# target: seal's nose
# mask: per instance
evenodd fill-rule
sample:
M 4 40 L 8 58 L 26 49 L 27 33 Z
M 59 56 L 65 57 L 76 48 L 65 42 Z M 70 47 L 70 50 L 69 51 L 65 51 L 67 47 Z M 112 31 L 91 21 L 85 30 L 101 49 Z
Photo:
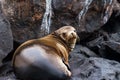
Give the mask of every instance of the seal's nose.
M 76 32 L 71 32 L 71 34 L 73 38 L 77 38 L 77 36 Z

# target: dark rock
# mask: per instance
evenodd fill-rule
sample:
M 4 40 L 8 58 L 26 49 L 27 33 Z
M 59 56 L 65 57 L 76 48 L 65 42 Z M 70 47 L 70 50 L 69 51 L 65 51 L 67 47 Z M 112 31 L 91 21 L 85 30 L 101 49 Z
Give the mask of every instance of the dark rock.
M 55 10 L 64 12 L 68 12 L 70 9 L 71 11 L 71 9 L 74 4 L 74 2 L 73 4 L 74 0 L 52 0 L 53 8 Z M 78 8 L 78 7 L 77 6 L 77 8 Z
M 14 40 L 20 43 L 24 42 L 25 41 L 33 38 L 37 38 L 39 31 L 39 30 L 41 23 L 43 15 L 45 11 L 45 0 L 26 0 L 28 1 L 22 0 L 18 1 L 14 0 L 10 1 L 12 0 L 6 0 L 2 3 L 4 14 L 5 12 L 5 15 L 8 19 L 10 22 L 13 34 Z
M 0 65 L 2 60 L 2 59 L 7 56 L 9 52 L 13 49 L 13 38 L 11 30 L 10 25 L 8 21 L 3 14 L 3 12 L 1 8 L 1 3 L 0 6 Z
M 98 54 L 102 57 L 113 60 L 115 60 L 120 62 L 119 56 L 120 58 L 120 48 L 119 50 L 120 46 L 120 36 L 119 32 L 117 33 L 110 34 L 108 35 L 109 34 L 96 38 L 96 39 L 91 41 L 87 43 L 89 48 Z
M 71 67 L 73 75 L 72 79 L 70 80 L 120 80 L 120 73 L 119 75 L 120 71 L 120 63 L 119 63 L 115 61 L 111 61 L 106 59 L 100 58 L 96 58 L 94 57 L 93 59 L 93 57 L 80 60 L 78 57 L 74 56 L 72 56 L 72 58 L 70 60 Z
M 105 53 L 104 49 L 105 51 L 105 46 L 103 44 L 105 40 L 103 35 L 93 40 L 86 43 L 87 44 L 87 48 L 88 46 L 93 52 L 98 53 L 96 54 L 102 57 L 105 57 L 106 56 Z
M 115 60 L 120 62 L 120 58 L 119 60 L 120 54 L 120 48 L 119 50 L 120 46 L 120 36 L 119 32 L 117 33 L 110 34 L 109 33 L 108 38 L 105 42 L 105 40 L 101 42 L 102 43 L 98 45 L 100 46 L 99 49 L 99 54 L 103 57 L 109 59 Z
M 120 32 L 112 34 L 109 35 L 110 39 L 116 41 L 116 42 L 120 42 Z
M 11 64 L 10 60 L 9 62 L 7 62 L 0 66 L 0 80 L 18 80 L 15 75 L 13 71 L 13 69 L 11 65 Z
M 117 43 L 119 42 L 116 43 L 115 41 L 115 44 L 113 40 L 113 42 L 109 41 L 111 42 L 106 42 L 104 47 L 105 48 L 100 51 L 102 51 L 101 55 L 102 53 L 103 57 L 111 60 L 115 60 L 119 62 L 120 62 L 120 52 L 119 54 L 117 49 L 114 49 L 117 48 L 118 48 L 119 45 Z M 116 47 L 115 48 L 114 48 L 112 47 Z
M 13 41 L 13 50 L 10 52 L 9 53 L 2 61 L 3 64 L 12 60 L 13 55 L 15 51 L 20 45 L 21 44 L 15 41 Z
M 113 33 L 120 32 L 120 26 L 119 28 L 120 22 L 119 24 L 120 20 L 120 3 L 116 0 L 114 0 L 115 3 L 113 7 L 113 12 L 110 18 L 107 23 L 103 26 L 103 29 L 109 33 Z
M 119 2 L 120 4 L 120 0 L 116 0 Z
M 113 50 L 119 53 L 120 55 L 120 43 L 119 42 L 111 41 L 107 41 L 103 44 L 105 45 L 112 49 Z
M 2 65 L 2 61 L 4 58 L 5 56 L 6 58 L 6 53 L 2 52 L 4 51 L 0 49 L 0 65 Z
M 80 32 L 92 32 L 97 30 L 101 28 L 101 26 L 102 26 L 107 22 L 111 15 L 113 11 L 113 6 L 117 3 L 113 0 L 101 0 L 97 1 L 93 0 L 83 0 L 85 1 L 81 0 L 62 0 L 56 1 L 58 0 L 53 0 L 53 8 L 55 13 L 55 17 L 56 16 L 54 21 L 56 22 L 54 23 L 52 23 L 58 27 L 62 25 L 71 25 L 75 26 L 79 33 Z M 55 23 L 58 23 L 58 25 L 56 24 Z
M 120 32 L 120 26 L 119 28 L 120 22 L 119 24 L 120 20 L 120 15 L 117 14 L 119 13 L 114 12 L 108 22 L 103 26 L 103 30 L 109 33 L 113 33 Z M 120 7 L 119 6 L 119 8 L 120 8 Z M 120 11 L 120 10 L 119 9 L 119 11 Z
M 91 47 L 99 47 L 99 46 L 104 40 L 102 35 L 101 37 L 99 37 L 87 43 L 88 46 Z
M 70 54 L 70 58 L 72 56 L 76 56 L 78 60 L 79 59 L 83 59 L 89 57 L 87 56 L 83 53 L 81 52 L 80 47 L 82 45 L 76 45 L 74 49 Z M 73 61 L 74 61 L 74 60 L 73 59 Z
M 119 61 L 120 63 L 120 58 L 119 60 L 120 54 L 120 48 L 119 50 L 120 42 L 119 44 L 120 40 L 120 34 L 119 33 L 109 34 L 105 32 L 102 32 L 102 35 L 100 37 L 98 36 L 99 37 L 91 41 L 87 42 L 87 46 L 93 51 L 102 57 L 113 60 Z
M 72 53 L 76 52 L 74 53 L 78 52 L 77 53 L 85 55 L 87 57 L 98 57 L 98 55 L 88 48 L 84 46 L 80 45 L 76 45 L 76 47 Z
M 108 20 L 113 12 L 113 10 L 115 11 L 119 11 L 119 7 L 117 5 L 119 5 L 119 3 L 115 0 L 98 0 L 100 1 L 92 0 L 53 0 L 49 0 L 47 1 L 52 1 L 51 6 L 53 8 L 49 8 L 45 6 L 50 4 L 48 4 L 47 4 L 46 0 L 31 0 L 23 1 L 25 0 L 20 1 L 16 1 L 6 0 L 2 3 L 3 5 L 3 9 L 6 16 L 10 22 L 12 26 L 13 36 L 14 36 L 14 40 L 21 43 L 29 39 L 36 38 L 43 36 L 57 29 L 62 26 L 67 25 L 71 25 L 75 27 L 77 29 L 78 33 L 84 32 L 88 33 L 89 32 L 93 32 L 99 30 Z M 40 29 L 45 28 L 42 30 Z M 47 13 L 45 12 L 48 11 Z M 48 22 L 43 22 L 46 21 Z M 114 4 L 118 4 L 116 5 Z M 49 9 L 46 9 L 47 8 Z
M 10 77 L 10 75 L 8 76 L 0 77 L 0 80 L 18 80 L 20 79 L 15 79 Z

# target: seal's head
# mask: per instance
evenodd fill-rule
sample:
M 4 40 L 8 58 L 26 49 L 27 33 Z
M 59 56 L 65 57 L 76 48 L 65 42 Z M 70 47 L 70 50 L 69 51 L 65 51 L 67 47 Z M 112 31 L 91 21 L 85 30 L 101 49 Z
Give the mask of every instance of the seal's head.
M 62 27 L 59 29 L 55 31 L 55 35 L 56 34 L 66 43 L 69 48 L 70 51 L 72 51 L 75 46 L 77 39 L 79 38 L 76 32 L 76 29 L 74 27 L 70 26 L 65 26 L 63 27 Z

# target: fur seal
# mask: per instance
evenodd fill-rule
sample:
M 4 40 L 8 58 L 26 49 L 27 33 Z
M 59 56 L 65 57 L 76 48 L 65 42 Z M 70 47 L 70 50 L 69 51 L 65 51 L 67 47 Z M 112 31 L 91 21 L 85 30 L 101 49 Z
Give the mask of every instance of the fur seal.
M 78 36 L 74 27 L 70 26 L 64 26 L 46 36 L 41 38 L 29 40 L 25 42 L 17 48 L 13 56 L 12 63 L 12 64 L 15 74 L 19 79 L 24 80 L 62 80 L 71 77 L 71 72 L 69 68 L 68 58 L 69 54 L 73 49 L 75 47 L 76 41 L 78 37 Z

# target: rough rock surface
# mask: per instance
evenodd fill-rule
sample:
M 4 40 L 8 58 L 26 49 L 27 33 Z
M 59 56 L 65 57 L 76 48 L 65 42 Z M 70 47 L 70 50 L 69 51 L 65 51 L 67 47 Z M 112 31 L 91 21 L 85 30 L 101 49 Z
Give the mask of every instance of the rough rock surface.
M 8 54 L 13 48 L 13 38 L 11 30 L 10 25 L 8 21 L 3 14 L 1 7 L 1 3 L 0 5 L 0 65 L 2 60 L 2 59 L 6 57 Z
M 39 27 L 41 24 L 42 18 L 45 11 L 45 0 L 22 0 L 18 1 L 14 0 L 10 1 L 12 0 L 6 0 L 2 2 L 2 6 L 4 7 L 2 7 L 6 17 L 7 17 L 10 22 L 11 26 L 12 24 L 11 28 L 13 33 L 14 40 L 20 43 L 24 42 L 25 41 L 33 38 L 37 38 L 39 31 L 40 30 Z
M 80 34 L 82 32 L 89 33 L 87 32 L 91 33 L 95 31 L 98 31 L 109 19 L 113 13 L 114 11 L 119 12 L 119 3 L 115 0 L 98 0 L 100 1 L 94 0 L 26 0 L 28 1 L 22 0 L 18 1 L 14 0 L 6 0 L 2 2 L 3 4 L 3 9 L 5 14 L 10 22 L 12 26 L 13 36 L 14 36 L 14 40 L 21 43 L 29 39 L 40 37 L 47 34 L 44 33 L 48 33 L 53 31 L 64 25 L 71 25 L 75 27 Z M 42 30 L 40 29 L 45 28 Z M 117 14 L 119 14 L 118 12 Z
M 96 53 L 102 57 L 113 60 L 119 61 L 120 63 L 120 58 L 119 60 L 120 54 L 120 36 L 119 32 L 109 34 L 105 32 L 104 34 L 103 32 L 103 35 L 93 40 L 88 42 L 87 45 L 92 51 Z
M 81 53 L 82 55 L 79 54 L 78 57 L 80 56 L 82 56 L 82 57 L 79 57 L 81 58 L 87 57 L 89 58 L 90 57 L 100 57 L 98 55 L 88 48 L 84 46 L 80 45 L 76 45 L 75 48 L 71 53 L 73 56 L 74 54 L 77 55 L 76 53 Z M 85 57 L 83 57 L 83 54 L 84 56 Z
M 74 56 L 73 60 L 71 57 L 71 66 L 73 74 L 73 76 L 71 80 L 120 80 L 120 63 L 116 62 L 117 61 L 112 61 L 101 58 L 97 58 L 93 57 L 81 60 Z M 73 61 L 75 57 L 76 61 Z
M 115 0 L 98 0 L 100 1 L 92 0 L 64 0 L 66 1 L 62 0 L 53 0 L 53 7 L 55 14 L 57 17 L 55 19 L 56 23 L 60 22 L 58 23 L 60 24 L 56 24 L 56 26 L 67 25 L 72 25 L 76 27 L 79 32 L 92 32 L 97 30 L 107 22 L 111 15 L 113 11 L 113 7 L 116 2 Z M 60 13 L 62 14 L 57 14 Z

